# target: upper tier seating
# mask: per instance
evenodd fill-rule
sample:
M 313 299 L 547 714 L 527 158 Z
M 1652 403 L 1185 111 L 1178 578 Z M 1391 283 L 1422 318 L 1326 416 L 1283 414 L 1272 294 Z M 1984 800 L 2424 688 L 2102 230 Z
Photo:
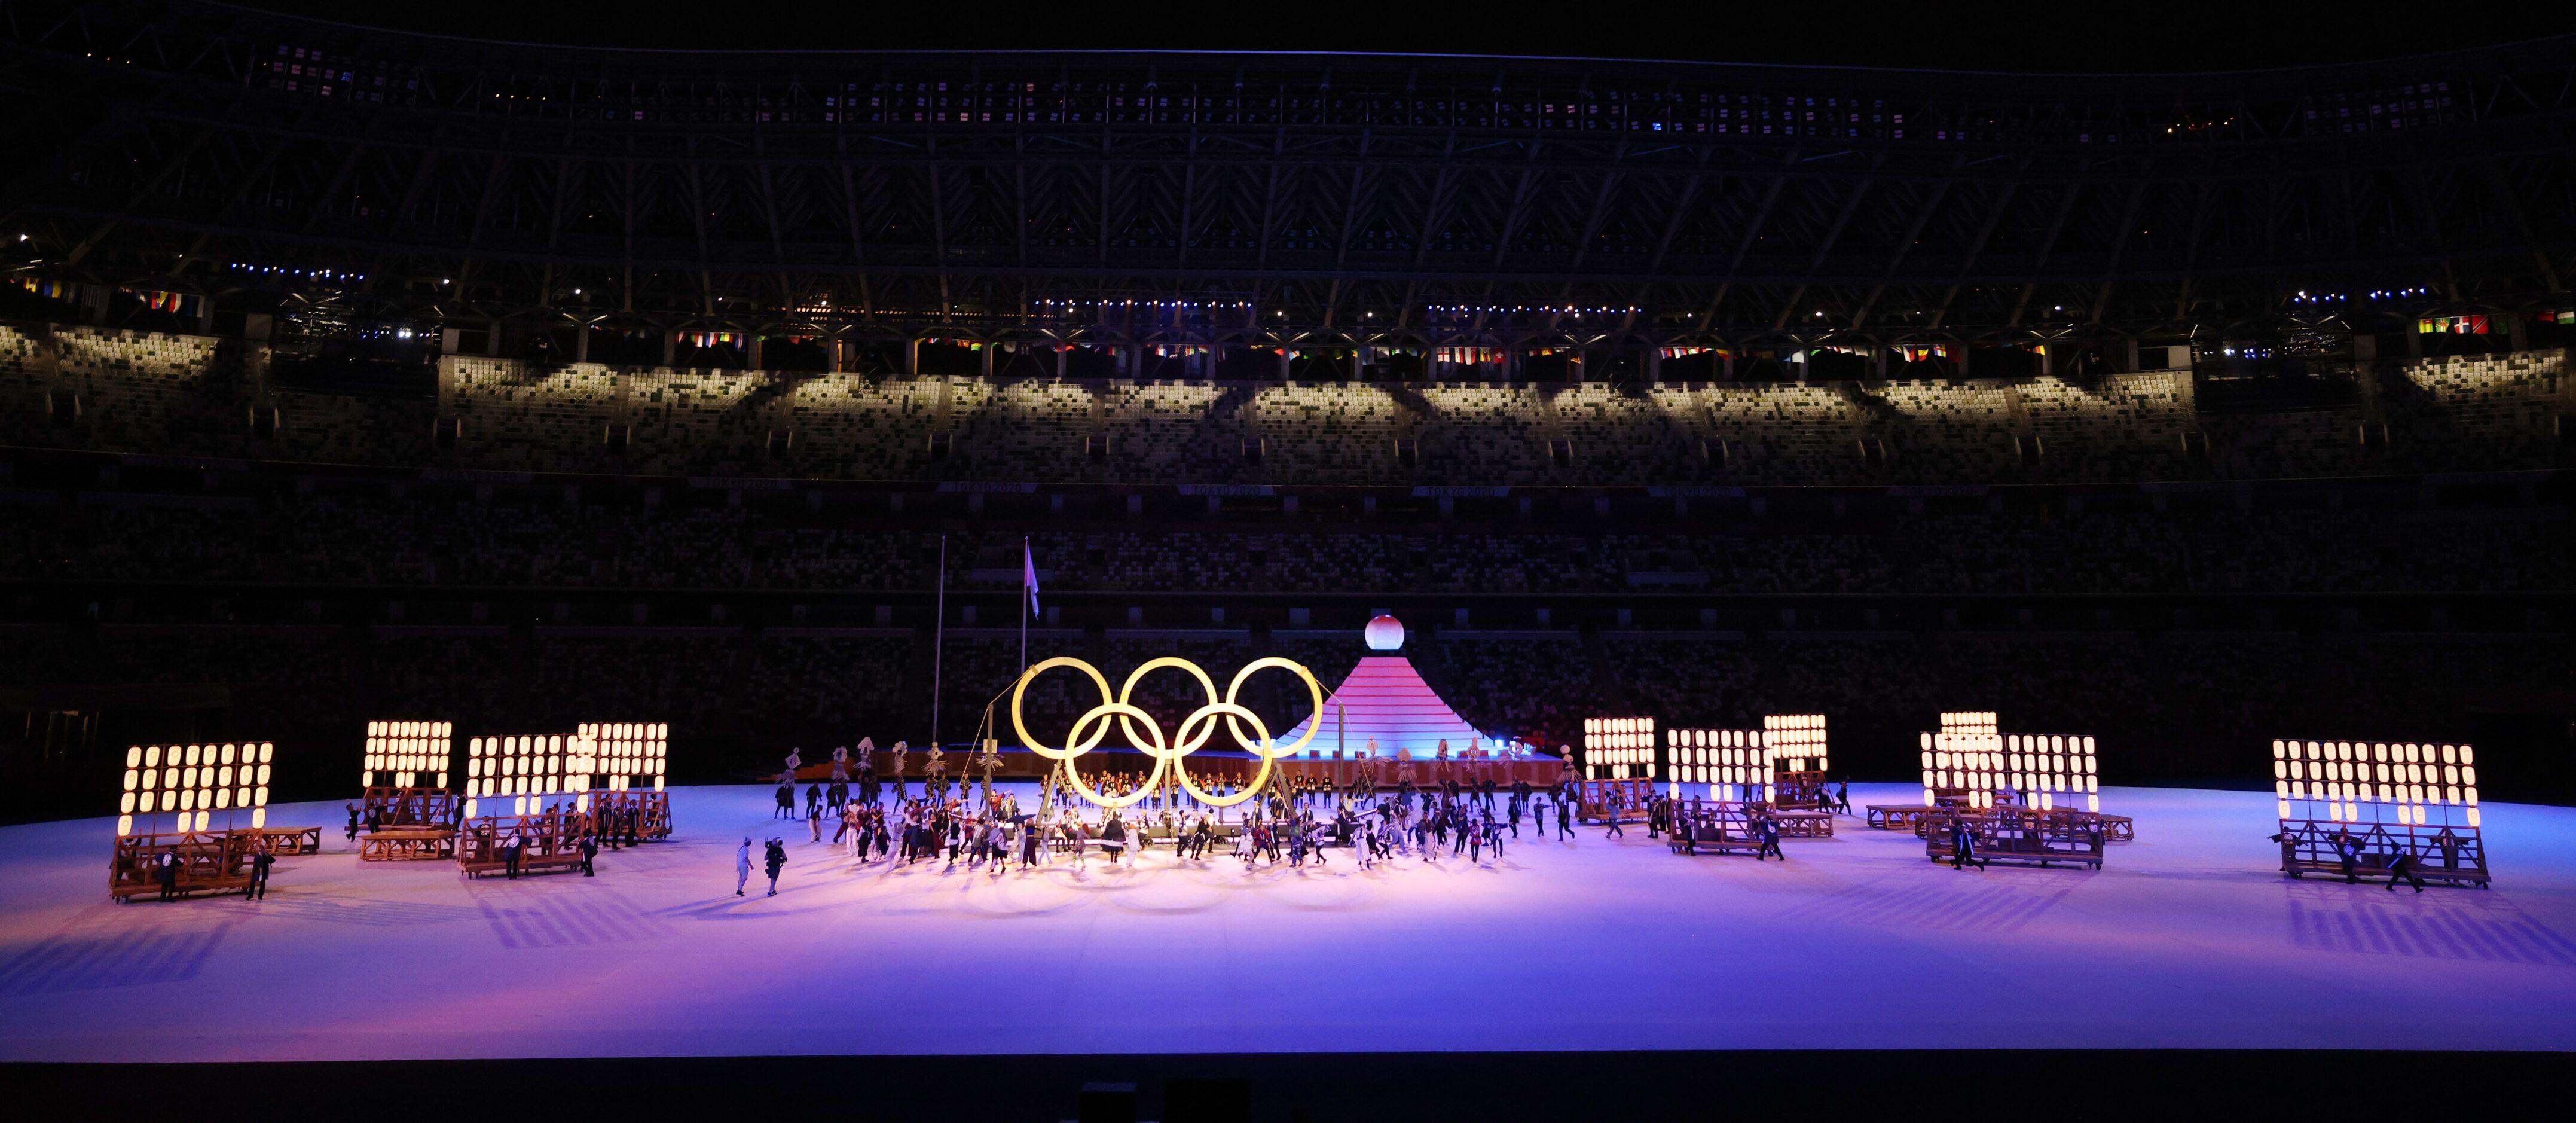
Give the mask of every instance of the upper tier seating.
M 2197 414 L 2187 372 L 2146 372 L 2079 384 L 2046 377 L 2014 381 L 1674 385 L 1002 380 L 562 365 L 462 356 L 440 359 L 436 399 L 269 388 L 265 348 L 194 337 L 0 327 L 0 442 L 39 447 L 544 472 L 1030 482 L 1533 486 L 1949 484 L 2272 478 L 2557 467 L 2570 461 L 2563 420 L 2573 411 L 2564 350 L 2382 363 L 2353 403 L 2326 409 Z

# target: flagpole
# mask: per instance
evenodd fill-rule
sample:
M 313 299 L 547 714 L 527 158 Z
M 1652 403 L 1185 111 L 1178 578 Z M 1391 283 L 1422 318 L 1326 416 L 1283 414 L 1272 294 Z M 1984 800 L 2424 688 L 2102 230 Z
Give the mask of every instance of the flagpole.
M 944 641 L 945 539 L 944 533 L 940 539 L 938 584 L 935 602 L 933 707 L 931 717 L 931 745 L 934 752 L 938 749 L 939 702 L 941 678 L 941 659 Z
M 1024 583 L 1030 586 L 1026 591 L 1026 603 L 1021 613 L 1020 641 L 1023 675 L 1025 675 L 1028 666 L 1027 651 L 1027 639 L 1029 618 L 1035 611 L 1035 599 L 1033 557 L 1029 551 L 1028 539 L 1024 536 L 1024 569 L 1032 578 Z

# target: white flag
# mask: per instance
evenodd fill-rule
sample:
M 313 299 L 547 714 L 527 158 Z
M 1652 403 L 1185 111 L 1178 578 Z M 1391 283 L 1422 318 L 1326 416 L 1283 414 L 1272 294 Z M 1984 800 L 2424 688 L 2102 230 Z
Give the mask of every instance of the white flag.
M 1041 615 L 1038 597 L 1038 582 L 1033 560 L 1033 556 L 1024 538 L 1024 585 L 1028 598 L 1030 616 Z

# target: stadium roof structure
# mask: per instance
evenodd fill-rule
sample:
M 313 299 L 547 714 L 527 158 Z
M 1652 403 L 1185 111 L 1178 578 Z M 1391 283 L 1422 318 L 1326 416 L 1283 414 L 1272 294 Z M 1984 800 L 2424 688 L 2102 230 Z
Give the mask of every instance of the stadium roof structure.
M 23 235 L 10 268 L 30 276 L 447 324 L 523 323 L 884 338 L 1273 347 L 1454 346 L 1613 348 L 2100 340 L 2325 318 L 2377 322 L 2564 304 L 2576 232 L 2576 37 L 2295 70 L 2146 76 L 2008 75 L 1794 66 L 1449 56 L 1153 52 L 701 52 L 541 47 L 376 30 L 188 0 L 6 0 L 0 12 L 0 125 L 21 162 L 0 183 L 0 233 Z

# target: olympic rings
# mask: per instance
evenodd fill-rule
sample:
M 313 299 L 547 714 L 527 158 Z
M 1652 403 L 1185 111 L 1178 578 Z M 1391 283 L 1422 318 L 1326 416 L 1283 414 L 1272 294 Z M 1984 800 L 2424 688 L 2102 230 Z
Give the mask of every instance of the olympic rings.
M 1263 789 L 1278 759 L 1293 756 L 1313 740 L 1322 725 L 1324 693 L 1308 667 L 1285 658 L 1264 656 L 1238 670 L 1220 700 L 1210 676 L 1194 662 L 1175 657 L 1158 657 L 1135 668 L 1112 699 L 1106 677 L 1084 659 L 1057 656 L 1028 667 L 1012 690 L 1010 717 L 1022 743 L 1041 756 L 1062 762 L 1075 790 L 1095 805 L 1118 808 L 1132 805 L 1152 792 L 1167 770 L 1195 798 L 1211 806 L 1230 807 L 1251 798 Z M 1023 710 L 1024 692 L 1040 673 L 1060 667 L 1076 668 L 1093 681 L 1103 700 L 1075 720 L 1061 749 L 1040 743 L 1026 728 Z M 1237 701 L 1242 685 L 1258 670 L 1273 667 L 1290 671 L 1307 685 L 1313 709 L 1304 735 L 1286 746 L 1276 745 L 1265 721 Z M 1107 737 L 1113 719 L 1131 745 L 1155 760 L 1153 772 L 1135 792 L 1115 799 L 1093 790 L 1071 763 L 1096 747 Z M 1195 785 L 1183 761 L 1213 738 L 1221 720 L 1228 735 L 1241 747 L 1261 759 L 1255 778 L 1231 797 L 1217 798 Z M 1182 669 L 1198 682 L 1209 702 L 1185 717 L 1170 739 L 1132 699 L 1136 686 L 1148 672 L 1165 668 Z

